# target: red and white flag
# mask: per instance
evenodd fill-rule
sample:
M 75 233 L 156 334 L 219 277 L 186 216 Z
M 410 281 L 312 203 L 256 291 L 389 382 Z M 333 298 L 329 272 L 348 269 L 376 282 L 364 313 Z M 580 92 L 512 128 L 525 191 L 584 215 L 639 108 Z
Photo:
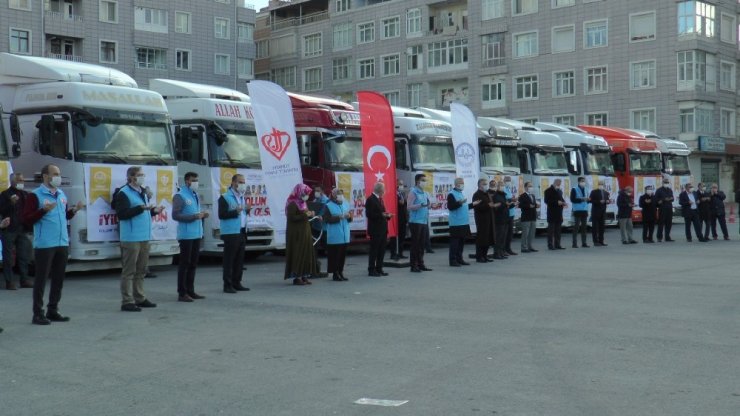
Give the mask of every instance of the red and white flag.
M 365 194 L 370 195 L 376 182 L 382 182 L 387 186 L 383 201 L 387 212 L 394 214 L 389 224 L 388 236 L 394 238 L 397 234 L 397 205 L 395 159 L 394 130 L 392 111 L 387 99 L 383 95 L 370 91 L 361 91 L 357 93 L 359 105 L 363 150 Z

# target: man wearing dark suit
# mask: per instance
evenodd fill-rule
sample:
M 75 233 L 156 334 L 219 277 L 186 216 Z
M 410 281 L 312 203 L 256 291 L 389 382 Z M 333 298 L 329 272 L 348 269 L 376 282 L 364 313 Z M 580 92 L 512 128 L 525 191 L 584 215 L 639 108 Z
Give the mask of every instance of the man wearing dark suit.
M 657 236 L 658 242 L 662 242 L 665 230 L 665 241 L 670 242 L 675 241 L 671 239 L 670 234 L 672 226 L 673 208 L 674 195 L 670 185 L 670 179 L 664 178 L 662 184 L 664 185 L 656 191 L 655 196 L 658 212 L 658 223 Z
M 548 246 L 549 250 L 564 249 L 561 245 L 561 228 L 563 220 L 563 208 L 567 205 L 563 197 L 562 190 L 560 189 L 561 183 L 561 179 L 555 179 L 553 183 L 544 193 L 544 200 L 547 207 L 548 237 Z
M 478 189 L 472 196 L 473 202 L 480 201 L 474 208 L 474 215 L 476 227 L 476 261 L 480 263 L 484 263 L 488 262 L 487 253 L 488 249 L 491 244 L 492 234 L 492 216 L 493 204 L 488 192 L 487 180 L 485 178 L 478 181 Z
M 714 240 L 718 239 L 717 226 L 717 222 L 719 222 L 724 238 L 724 240 L 730 240 L 725 218 L 725 208 L 724 203 L 726 196 L 724 192 L 718 189 L 718 185 L 715 183 L 711 185 L 711 230 Z
M 654 243 L 653 236 L 655 226 L 656 214 L 656 201 L 654 195 L 654 191 L 652 186 L 649 185 L 645 187 L 644 194 L 640 196 L 638 204 L 642 212 L 642 237 L 643 243 Z
M 706 189 L 703 183 L 699 183 L 697 192 L 696 192 L 699 216 L 702 231 L 704 240 L 708 241 L 711 227 L 711 195 L 708 189 Z
M 705 242 L 701 232 L 701 227 L 698 210 L 698 198 L 696 193 L 694 192 L 693 187 L 690 183 L 685 184 L 685 189 L 679 196 L 679 203 L 682 209 L 682 215 L 685 221 L 685 228 L 686 238 L 690 243 L 692 240 L 691 229 L 692 223 L 699 242 Z
M 386 211 L 383 200 L 383 196 L 385 192 L 385 185 L 381 182 L 377 182 L 373 188 L 373 193 L 366 199 L 365 210 L 366 216 L 368 220 L 367 225 L 368 234 L 370 238 L 370 246 L 368 266 L 368 275 L 376 277 L 389 275 L 383 269 L 383 263 L 386 245 L 387 245 L 388 221 L 392 215 Z
M 598 189 L 592 190 L 589 197 L 591 202 L 592 238 L 594 246 L 608 246 L 604 241 L 605 223 L 607 207 L 610 202 L 610 196 L 609 192 L 605 190 L 605 184 L 603 180 L 598 182 Z
M 403 255 L 403 244 L 405 239 L 407 223 L 408 219 L 407 204 L 405 192 L 404 182 L 399 179 L 397 185 L 397 217 L 398 231 L 397 236 L 390 239 L 391 257 L 394 260 L 406 259 L 408 257 Z
M 532 247 L 532 243 L 535 237 L 536 229 L 537 211 L 538 203 L 533 193 L 534 189 L 531 182 L 525 182 L 524 187 L 524 192 L 519 196 L 518 201 L 521 212 L 521 226 L 522 230 L 521 241 L 521 253 L 535 252 L 539 251 Z

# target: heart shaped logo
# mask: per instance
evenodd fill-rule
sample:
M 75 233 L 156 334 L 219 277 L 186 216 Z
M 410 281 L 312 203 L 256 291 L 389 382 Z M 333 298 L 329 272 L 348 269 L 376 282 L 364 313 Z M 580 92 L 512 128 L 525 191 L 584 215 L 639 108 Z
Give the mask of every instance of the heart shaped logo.
M 271 133 L 262 136 L 261 139 L 263 145 L 267 151 L 279 160 L 281 160 L 291 143 L 291 136 L 286 132 L 280 131 L 273 127 Z

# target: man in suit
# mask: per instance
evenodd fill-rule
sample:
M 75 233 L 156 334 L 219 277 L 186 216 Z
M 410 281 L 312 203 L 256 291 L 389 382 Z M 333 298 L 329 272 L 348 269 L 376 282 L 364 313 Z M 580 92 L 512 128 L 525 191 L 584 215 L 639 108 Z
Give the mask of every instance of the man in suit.
M 494 191 L 490 194 L 493 205 L 493 217 L 495 242 L 494 247 L 494 259 L 501 260 L 508 258 L 505 248 L 507 230 L 508 212 L 508 203 L 506 195 L 504 191 L 504 182 L 499 182 L 491 181 L 492 185 L 490 191 Z
M 365 211 L 367 219 L 367 228 L 370 239 L 370 248 L 368 266 L 368 275 L 376 277 L 389 275 L 383 269 L 383 264 L 385 249 L 387 244 L 388 222 L 393 215 L 387 212 L 383 200 L 383 196 L 385 192 L 385 185 L 381 182 L 377 182 L 373 188 L 373 192 L 367 199 L 365 205 Z
M 649 185 L 645 187 L 644 194 L 640 196 L 638 204 L 642 212 L 642 237 L 643 243 L 654 243 L 653 236 L 656 218 L 656 204 L 653 187 Z
M 610 194 L 605 188 L 605 182 L 602 180 L 598 182 L 598 188 L 591 191 L 589 198 L 591 202 L 592 238 L 594 246 L 608 246 L 604 241 L 605 223 L 607 207 L 610 202 Z
M 704 240 L 708 241 L 711 227 L 711 195 L 708 188 L 707 190 L 702 182 L 697 185 L 698 190 L 696 192 L 699 216 L 703 238 Z
M 407 205 L 404 182 L 400 178 L 397 182 L 397 210 L 398 236 L 390 239 L 391 257 L 394 260 L 406 259 L 408 257 L 403 255 L 403 245 L 406 234 L 406 229 L 408 218 Z
M 634 206 L 633 194 L 633 190 L 631 186 L 628 186 L 618 192 L 617 205 L 618 210 L 617 215 L 620 232 L 621 236 L 622 244 L 635 244 L 638 242 L 633 239 L 632 233 L 633 231 L 633 225 L 631 217 Z
M 714 240 L 717 240 L 718 236 L 717 229 L 717 222 L 719 222 L 724 238 L 724 240 L 730 240 L 725 218 L 725 208 L 724 203 L 726 196 L 724 192 L 719 190 L 717 184 L 713 183 L 711 186 L 711 231 Z
M 555 179 L 553 183 L 544 193 L 544 199 L 547 206 L 548 238 L 548 247 L 550 250 L 565 249 L 561 245 L 561 228 L 563 220 L 563 210 L 567 205 L 563 197 L 561 186 L 561 179 Z
M 655 198 L 658 210 L 658 221 L 657 238 L 658 242 L 662 242 L 665 231 L 665 241 L 670 242 L 675 241 L 671 239 L 670 234 L 672 226 L 673 208 L 674 195 L 670 185 L 670 180 L 667 178 L 663 178 L 662 187 L 657 190 L 656 189 Z
M 478 180 L 478 189 L 472 196 L 473 202 L 480 202 L 474 208 L 474 216 L 476 227 L 476 261 L 480 263 L 484 263 L 488 262 L 487 253 L 488 249 L 491 244 L 492 234 L 492 215 L 493 203 L 489 195 L 488 190 L 487 179 L 483 178 Z
M 578 184 L 570 190 L 570 200 L 573 206 L 572 213 L 574 221 L 572 236 L 572 248 L 578 248 L 577 241 L 578 234 L 581 233 L 582 247 L 584 248 L 588 248 L 586 231 L 587 227 L 588 213 L 588 204 L 590 203 L 589 194 L 587 194 L 586 183 L 585 177 L 578 177 Z
M 535 238 L 537 214 L 537 209 L 539 205 L 534 195 L 534 189 L 531 182 L 525 182 L 524 187 L 524 192 L 519 196 L 518 200 L 521 211 L 521 226 L 522 230 L 521 241 L 521 252 L 523 253 L 539 251 L 531 246 Z
M 679 203 L 682 209 L 682 215 L 685 221 L 685 228 L 686 238 L 688 242 L 692 241 L 691 229 L 692 223 L 699 242 L 705 242 L 701 232 L 701 226 L 699 218 L 698 205 L 698 198 L 691 184 L 687 183 L 685 186 L 684 190 L 679 196 Z
M 25 288 L 33 288 L 33 283 L 28 276 L 28 266 L 31 254 L 31 244 L 21 220 L 21 216 L 28 193 L 24 189 L 24 179 L 22 173 L 16 173 L 10 176 L 10 187 L 0 194 L 0 217 L 8 221 L 8 225 L 0 230 L 0 236 L 2 243 L 3 272 L 5 279 L 5 289 L 10 290 L 16 290 L 17 286 L 13 280 L 13 251 L 15 251 L 15 262 L 20 273 L 20 287 Z

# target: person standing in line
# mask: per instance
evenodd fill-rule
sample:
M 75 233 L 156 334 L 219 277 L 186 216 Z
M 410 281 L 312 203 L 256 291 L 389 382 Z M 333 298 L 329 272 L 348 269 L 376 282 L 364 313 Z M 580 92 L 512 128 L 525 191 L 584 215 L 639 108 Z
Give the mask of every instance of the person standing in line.
M 668 178 L 664 178 L 662 182 L 662 187 L 656 190 L 655 197 L 658 210 L 658 219 L 657 238 L 658 242 L 662 242 L 665 235 L 665 242 L 670 242 L 674 241 L 670 236 L 672 226 L 673 208 L 674 195 L 670 185 L 670 181 Z
M 119 233 L 122 265 L 121 284 L 121 291 L 122 299 L 121 310 L 128 312 L 139 312 L 143 308 L 153 308 L 157 305 L 151 302 L 144 293 L 143 283 L 148 264 L 151 235 L 151 217 L 160 213 L 164 208 L 151 203 L 144 187 L 146 177 L 140 166 L 132 166 L 127 169 L 127 184 L 122 187 L 115 197 L 115 208 L 119 223 Z
M 327 241 L 327 267 L 328 273 L 332 273 L 332 281 L 345 281 L 349 280 L 343 274 L 346 256 L 346 249 L 350 241 L 350 233 L 349 222 L 353 221 L 348 203 L 344 199 L 344 195 L 342 190 L 338 188 L 334 188 L 331 193 L 329 201 L 326 205 L 323 216 L 326 227 Z
M 222 278 L 223 282 L 223 292 L 233 294 L 239 291 L 249 291 L 250 289 L 242 285 L 243 269 L 246 240 L 247 217 L 250 207 L 245 197 L 247 187 L 245 177 L 240 174 L 236 174 L 232 176 L 231 186 L 218 198 L 218 215 L 220 222 L 220 237 L 224 243 Z
M 178 222 L 177 234 L 180 250 L 178 265 L 178 281 L 177 288 L 179 302 L 193 302 L 193 300 L 206 298 L 195 292 L 194 287 L 195 272 L 198 264 L 201 241 L 203 237 L 203 220 L 208 217 L 208 212 L 202 212 L 197 192 L 199 187 L 198 174 L 194 172 L 187 172 L 184 176 L 184 184 L 173 197 L 173 209 L 172 216 L 174 220 Z
M 561 186 L 561 179 L 555 179 L 552 184 L 544 193 L 544 201 L 547 206 L 548 238 L 548 249 L 553 250 L 561 250 L 565 249 L 561 244 L 561 230 L 563 219 L 563 210 L 567 205 L 563 197 Z
M 653 234 L 655 227 L 657 206 L 653 188 L 653 187 L 649 185 L 645 187 L 644 194 L 639 197 L 639 207 L 641 208 L 642 216 L 642 239 L 643 243 L 654 243 Z
M 367 219 L 367 232 L 370 238 L 370 248 L 368 262 L 368 275 L 372 277 L 387 276 L 388 274 L 383 269 L 383 263 L 387 244 L 388 222 L 393 215 L 386 211 L 383 199 L 385 192 L 385 186 L 383 182 L 376 182 L 373 187 L 373 192 L 367 199 L 365 205 L 365 211 Z
M 587 191 L 586 186 L 586 181 L 585 177 L 578 177 L 578 182 L 577 186 L 573 187 L 570 194 L 570 200 L 572 204 L 572 213 L 574 221 L 572 236 L 572 248 L 578 248 L 577 239 L 577 235 L 581 233 L 582 247 L 586 248 L 590 247 L 587 243 L 588 204 L 590 203 L 590 195 Z
M 490 233 L 490 244 L 491 248 L 495 253 L 489 256 L 489 260 L 493 260 L 496 253 L 496 240 L 498 236 L 497 234 L 495 216 L 496 218 L 496 211 L 493 206 L 491 210 Z M 498 189 L 498 184 L 495 179 L 491 179 L 488 185 L 487 192 L 492 203 L 496 196 Z M 504 257 L 508 257 L 506 254 Z
M 22 173 L 16 173 L 10 176 L 10 187 L 0 194 L 0 217 L 8 221 L 8 225 L 0 230 L 0 237 L 2 244 L 3 269 L 6 290 L 16 290 L 17 286 L 13 280 L 13 252 L 15 252 L 15 263 L 18 267 L 20 277 L 19 284 L 21 288 L 32 288 L 33 284 L 28 275 L 28 268 L 31 252 L 31 243 L 25 231 L 21 216 L 28 194 L 24 189 L 24 179 Z
M 610 194 L 605 188 L 605 182 L 601 179 L 598 183 L 598 188 L 591 191 L 589 198 L 591 203 L 592 237 L 593 246 L 602 247 L 609 245 L 604 241 L 605 225 L 607 207 L 611 201 L 610 198 Z
M 495 243 L 494 250 L 494 259 L 501 260 L 508 258 L 506 254 L 505 247 L 508 216 L 508 204 L 506 194 L 503 189 L 503 182 L 499 183 L 493 181 L 493 215 Z
M 694 190 L 692 184 L 688 183 L 684 186 L 684 190 L 679 196 L 679 203 L 682 208 L 682 212 L 685 222 L 685 229 L 686 239 L 688 242 L 692 242 L 691 227 L 693 225 L 697 237 L 700 242 L 705 242 L 701 232 L 701 227 L 698 210 L 698 201 L 697 194 Z
M 717 240 L 718 236 L 717 229 L 717 222 L 719 222 L 724 239 L 725 240 L 730 240 L 725 218 L 725 207 L 724 203 L 726 196 L 724 192 L 719 190 L 717 184 L 713 183 L 711 186 L 711 232 L 714 240 Z
M 617 206 L 618 210 L 617 217 L 621 236 L 622 244 L 635 244 L 638 242 L 633 239 L 633 225 L 631 217 L 634 204 L 635 206 L 632 195 L 632 187 L 628 186 L 619 192 L 617 199 Z
M 524 192 L 519 196 L 518 203 L 519 207 L 521 210 L 521 225 L 522 229 L 521 244 L 521 252 L 524 253 L 535 252 L 539 251 L 532 247 L 532 243 L 535 239 L 536 231 L 537 209 L 539 205 L 534 195 L 534 189 L 531 182 L 525 182 L 524 187 Z
M 510 176 L 505 176 L 504 181 L 503 192 L 505 193 L 507 201 L 508 215 L 506 223 L 506 237 L 504 250 L 507 255 L 517 255 L 518 253 L 514 252 L 511 247 L 514 231 L 514 220 L 518 203 L 518 199 L 517 199 L 512 186 L 512 181 Z
M 469 215 L 468 211 L 480 203 L 480 201 L 474 201 L 468 205 L 467 200 L 463 193 L 464 187 L 464 178 L 456 178 L 454 181 L 454 187 L 449 193 L 447 197 L 447 205 L 449 213 L 448 219 L 449 223 L 450 244 L 449 249 L 449 264 L 452 268 L 471 264 L 463 260 L 463 251 L 465 239 L 470 235 L 469 219 Z
M 424 190 L 426 183 L 426 176 L 418 173 L 415 177 L 415 186 L 411 189 L 407 198 L 407 205 L 409 212 L 409 225 L 411 233 L 410 268 L 411 272 L 419 273 L 423 271 L 432 271 L 424 263 L 424 258 L 425 244 L 429 237 L 429 231 L 428 227 L 429 215 L 430 197 Z
M 487 256 L 488 249 L 491 245 L 492 229 L 492 214 L 493 204 L 488 193 L 487 179 L 483 178 L 478 180 L 478 190 L 472 195 L 473 203 L 480 202 L 474 206 L 474 216 L 476 227 L 476 262 L 481 263 L 486 263 L 490 261 Z
M 310 221 L 311 227 L 312 235 L 316 243 L 313 245 L 317 262 L 316 268 L 317 270 L 317 274 L 310 277 L 314 278 L 321 278 L 328 277 L 328 273 L 321 272 L 321 262 L 319 259 L 319 248 L 325 248 L 326 242 L 326 225 L 322 222 L 326 206 L 329 201 L 329 197 L 325 194 L 321 185 L 316 185 L 314 188 L 314 200 L 307 203 L 309 207 L 316 215 L 318 217 L 316 221 Z
M 697 186 L 698 190 L 696 191 L 699 216 L 703 238 L 705 241 L 709 241 L 710 230 L 711 226 L 711 194 L 709 189 L 706 189 L 703 183 L 699 183 Z
M 286 246 L 284 279 L 293 279 L 293 285 L 311 285 L 309 278 L 317 273 L 315 253 L 313 246 L 313 240 L 309 220 L 317 214 L 308 208 L 307 203 L 312 189 L 305 184 L 299 183 L 293 189 L 286 202 Z
M 398 235 L 390 239 L 391 259 L 396 261 L 408 258 L 407 256 L 403 255 L 403 246 L 406 234 L 408 218 L 407 203 L 406 199 L 404 181 L 399 179 L 397 182 L 397 213 Z
M 33 240 L 34 251 L 35 277 L 33 289 L 33 316 L 32 323 L 38 325 L 48 325 L 52 322 L 68 322 L 70 318 L 60 314 L 58 306 L 61 299 L 63 283 L 68 257 L 69 240 L 67 223 L 84 205 L 80 200 L 75 207 L 68 209 L 68 199 L 60 188 L 62 180 L 60 169 L 56 165 L 49 164 L 42 167 L 41 171 L 43 184 L 27 195 L 22 214 L 22 222 L 27 226 L 33 226 L 34 235 Z M 46 315 L 43 309 L 44 292 L 47 278 L 51 280 L 49 298 Z

